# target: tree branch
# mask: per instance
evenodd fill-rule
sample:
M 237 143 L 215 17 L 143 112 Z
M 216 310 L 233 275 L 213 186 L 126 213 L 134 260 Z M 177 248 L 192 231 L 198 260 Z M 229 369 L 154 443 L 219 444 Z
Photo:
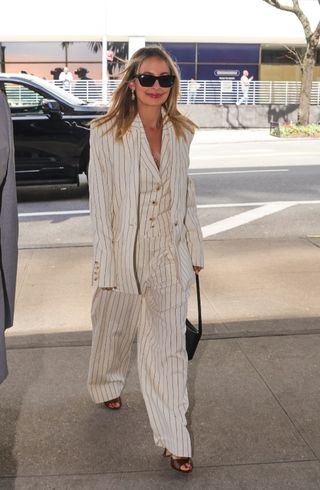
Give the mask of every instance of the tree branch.
M 303 60 L 301 56 L 297 50 L 288 46 L 285 45 L 284 47 L 285 47 L 287 51 L 286 58 L 287 58 L 293 61 L 297 64 L 302 65 Z
M 276 8 L 294 13 L 294 8 L 287 5 L 284 5 L 279 2 L 279 0 L 262 0 L 264 1 L 268 4 Z M 319 1 L 320 3 L 320 0 Z
M 299 0 L 292 0 L 293 4 L 292 6 L 280 4 L 282 3 L 278 0 L 263 0 L 263 1 L 272 6 L 281 10 L 290 12 L 296 15 L 297 19 L 298 18 L 302 25 L 305 35 L 306 40 L 307 40 L 312 36 L 312 32 L 311 27 L 309 21 L 307 17 L 301 9 L 299 4 Z

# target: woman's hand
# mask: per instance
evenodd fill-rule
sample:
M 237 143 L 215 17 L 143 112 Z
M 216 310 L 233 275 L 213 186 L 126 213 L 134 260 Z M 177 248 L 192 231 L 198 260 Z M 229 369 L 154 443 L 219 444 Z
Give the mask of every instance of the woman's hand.
M 194 272 L 197 274 L 201 273 L 200 272 L 203 268 L 204 267 L 198 266 L 193 266 Z

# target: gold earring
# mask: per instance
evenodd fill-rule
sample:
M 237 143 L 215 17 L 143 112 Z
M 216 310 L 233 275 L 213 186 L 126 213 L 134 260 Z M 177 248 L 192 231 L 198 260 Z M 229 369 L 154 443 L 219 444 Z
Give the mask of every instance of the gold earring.
M 135 93 L 134 89 L 131 89 L 132 93 L 131 94 L 131 100 L 134 101 L 135 99 Z

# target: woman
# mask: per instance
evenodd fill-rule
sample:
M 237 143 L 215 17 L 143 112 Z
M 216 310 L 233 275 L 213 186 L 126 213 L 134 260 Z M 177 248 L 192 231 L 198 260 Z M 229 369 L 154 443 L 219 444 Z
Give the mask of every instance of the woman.
M 199 273 L 203 266 L 202 237 L 197 215 L 193 186 L 187 175 L 189 160 L 189 148 L 196 125 L 177 111 L 179 84 L 178 72 L 170 56 L 160 47 L 152 46 L 139 49 L 129 61 L 120 84 L 114 94 L 111 106 L 107 114 L 93 122 L 91 131 L 89 176 L 90 204 L 94 237 L 94 256 L 93 283 L 96 287 L 92 307 L 93 338 L 88 381 L 89 392 L 95 403 L 104 403 L 107 408 L 114 410 L 121 409 L 121 393 L 124 386 L 133 338 L 137 335 L 139 378 L 156 445 L 164 448 L 164 455 L 169 457 L 173 468 L 183 472 L 192 472 L 191 445 L 185 417 L 188 406 L 187 383 L 187 355 L 185 347 L 185 324 L 190 286 L 194 281 L 194 272 Z

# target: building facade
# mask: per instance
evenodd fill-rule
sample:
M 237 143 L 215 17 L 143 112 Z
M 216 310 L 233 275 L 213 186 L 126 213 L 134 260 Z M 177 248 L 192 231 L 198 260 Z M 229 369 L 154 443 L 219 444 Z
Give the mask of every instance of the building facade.
M 255 80 L 300 80 L 300 68 L 291 58 L 287 47 L 279 44 L 237 43 L 176 42 L 154 42 L 150 40 L 146 44 L 161 44 L 175 59 L 180 69 L 182 80 L 188 80 L 192 77 L 201 80 L 236 80 L 240 78 L 243 69 L 247 69 Z M 22 71 L 48 79 L 56 79 L 66 64 L 73 73 L 75 78 L 81 78 L 102 79 L 102 62 L 101 57 L 102 43 L 93 41 L 55 42 L 42 41 L 32 42 L 10 41 L 1 43 L 1 70 L 10 73 L 18 73 Z M 128 59 L 129 41 L 108 41 L 108 50 L 112 59 L 108 61 L 108 72 L 110 78 L 117 78 L 124 63 Z M 320 48 L 314 73 L 314 80 L 320 80 Z M 290 48 L 301 52 L 303 45 L 291 45 Z

